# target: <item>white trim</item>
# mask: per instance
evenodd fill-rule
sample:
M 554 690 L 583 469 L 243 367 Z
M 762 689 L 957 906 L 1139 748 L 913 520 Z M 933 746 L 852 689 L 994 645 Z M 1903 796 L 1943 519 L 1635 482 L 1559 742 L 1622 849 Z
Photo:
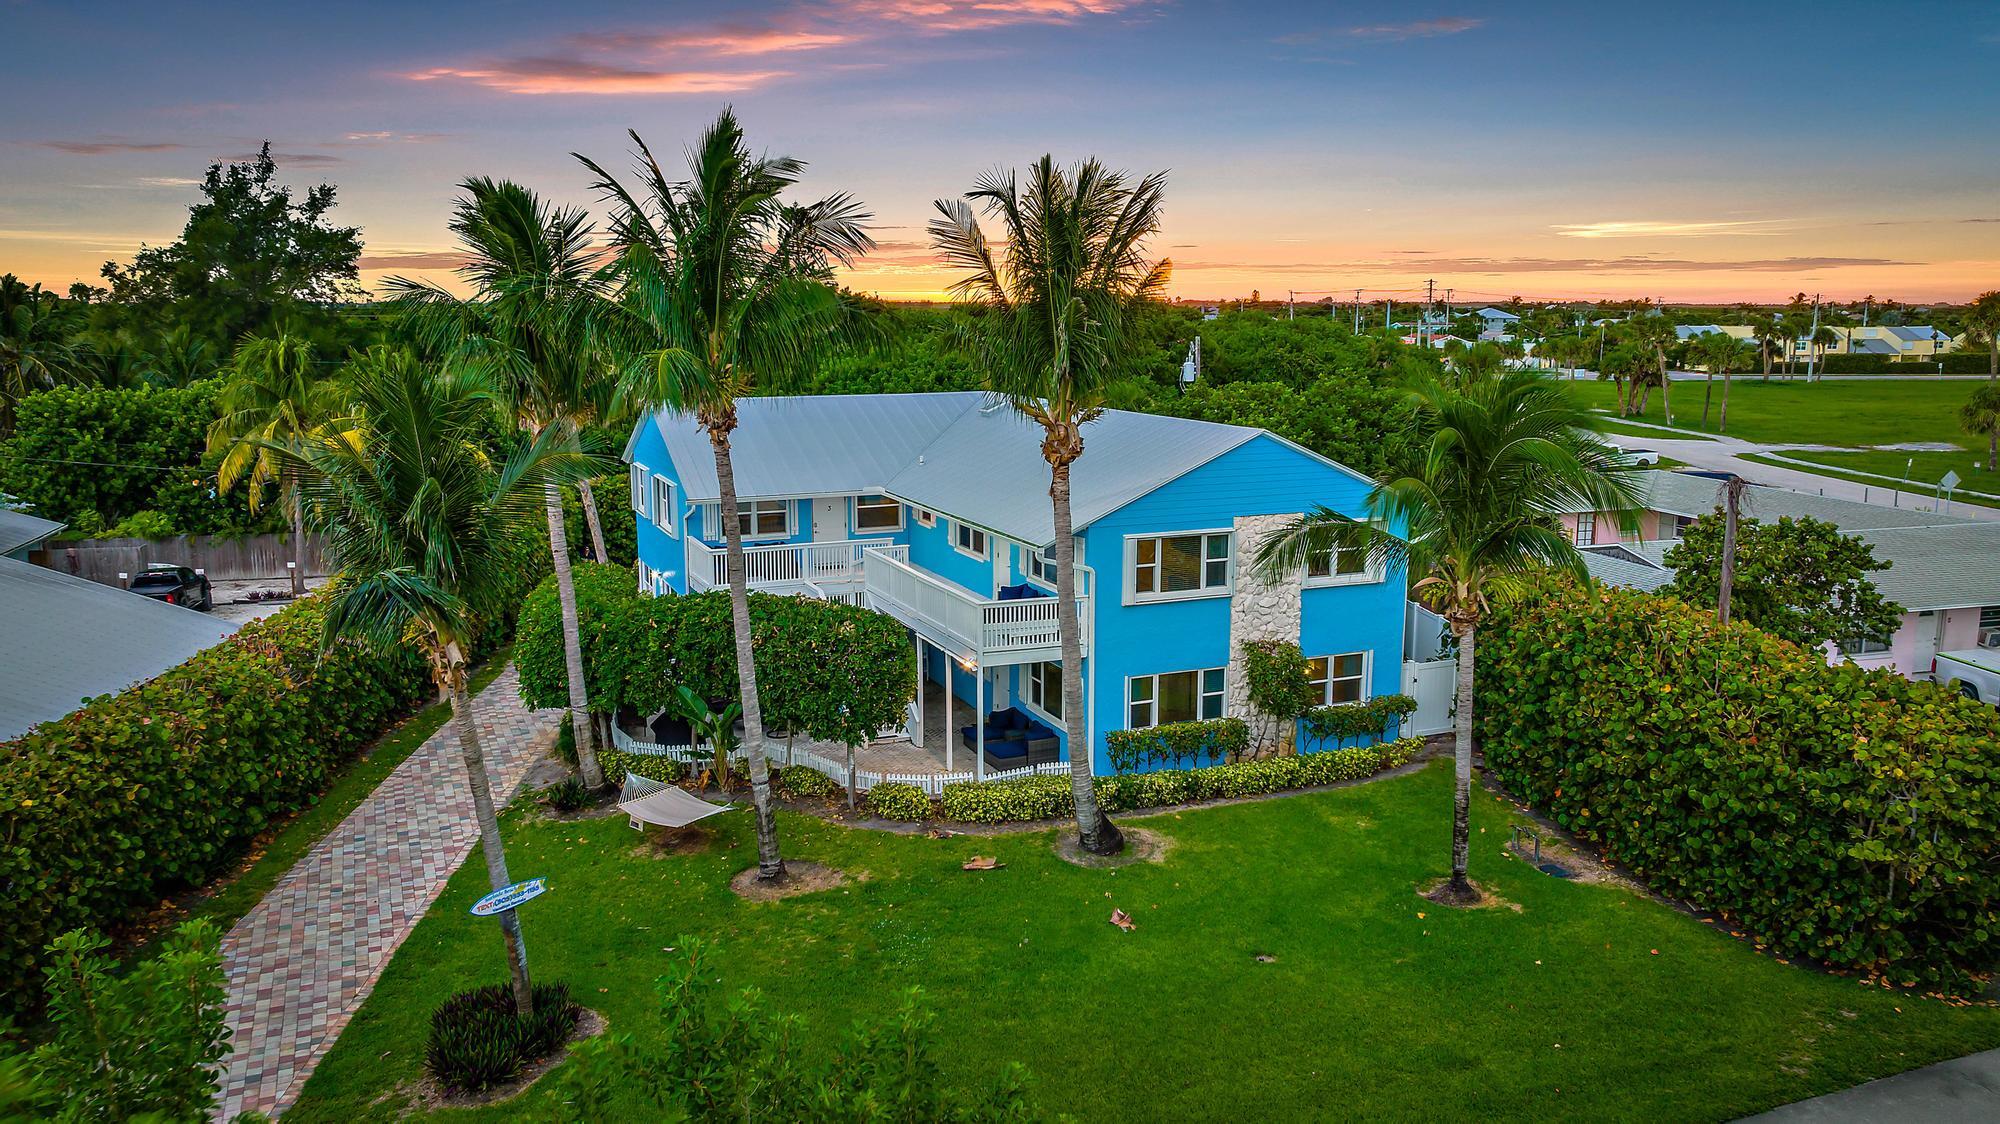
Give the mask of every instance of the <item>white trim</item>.
M 992 535 L 985 529 L 961 520 L 951 520 L 951 526 L 948 532 L 953 550 L 963 555 L 983 562 L 991 560 Z M 959 538 L 961 528 L 978 536 L 982 548 L 976 552 L 961 545 Z
M 917 525 L 927 528 L 932 528 L 936 526 L 938 519 L 936 513 L 928 509 L 919 507 L 915 508 Z
M 634 461 L 628 468 L 628 506 L 636 513 L 645 514 L 650 497 L 650 473 L 646 466 Z
M 1016 541 L 1015 545 L 1021 552 L 1018 568 L 1024 582 L 1030 583 L 1053 593 L 1057 588 L 1056 562 L 1053 556 L 1053 545 L 1046 548 L 1037 548 Z M 1031 571 L 1029 564 L 1030 559 L 1040 559 L 1043 549 L 1051 551 L 1051 555 L 1044 560 L 1047 567 L 1047 576 L 1038 576 Z
M 672 480 L 662 475 L 655 475 L 651 478 L 649 519 L 668 537 L 678 537 L 678 524 L 675 518 L 678 508 L 678 489 Z M 660 522 L 663 514 L 666 522 Z M 663 486 L 665 490 L 664 496 L 661 491 Z
M 1224 676 L 1224 688 L 1219 693 L 1221 705 L 1217 719 L 1229 717 L 1226 667 L 1207 667 L 1203 668 L 1171 670 L 1125 677 L 1123 724 L 1122 729 L 1148 729 L 1163 724 L 1159 712 L 1160 698 L 1157 680 L 1160 676 L 1187 674 L 1195 675 L 1195 716 L 1187 721 L 1207 721 L 1201 712 L 1203 699 L 1214 692 L 1205 691 L 1203 678 L 1209 671 L 1218 672 Z M 1152 709 L 1151 720 L 1144 726 L 1132 726 L 1132 683 L 1141 678 L 1153 680 L 1153 697 L 1148 701 Z
M 901 501 L 892 496 L 880 492 L 859 494 L 850 498 L 848 516 L 853 537 L 877 534 L 891 534 L 904 531 L 907 525 L 906 507 Z M 871 495 L 894 507 L 896 518 L 895 525 L 887 527 L 864 527 L 858 522 L 863 499 Z M 879 508 L 885 504 L 868 505 Z
M 1059 699 L 1062 691 L 1060 661 L 1038 661 L 1016 665 L 1019 687 L 1015 693 L 1015 703 L 1028 712 L 1052 724 L 1055 728 L 1063 729 L 1064 719 L 1033 702 L 1029 687 L 1029 670 L 1045 664 L 1055 666 L 1058 670 L 1056 688 Z
M 750 499 L 739 499 L 737 517 L 740 526 L 743 508 L 750 507 L 752 514 L 752 530 L 743 533 L 742 537 L 745 542 L 765 542 L 791 539 L 797 532 L 797 521 L 796 500 L 790 498 L 780 499 L 759 497 Z M 779 504 L 784 515 L 784 526 L 782 532 L 768 533 L 755 530 L 757 506 Z M 719 526 L 715 529 L 719 535 L 723 534 Z
M 1319 576 L 1306 575 L 1302 580 L 1302 588 L 1327 588 L 1381 583 L 1386 580 L 1386 568 L 1379 559 L 1370 557 L 1365 560 L 1363 569 L 1359 573 L 1345 574 L 1331 573 Z
M 1122 604 L 1133 605 L 1229 597 L 1233 595 L 1236 577 L 1234 530 L 1227 527 L 1184 530 L 1130 534 L 1123 536 L 1123 559 L 1121 565 Z M 1203 586 L 1194 590 L 1170 592 L 1139 592 L 1136 587 L 1137 567 L 1137 544 L 1143 540 L 1160 540 L 1179 537 L 1196 537 L 1202 540 L 1200 562 L 1205 583 L 1207 566 L 1211 561 L 1222 561 L 1225 566 L 1225 579 L 1221 586 Z M 1207 536 L 1224 535 L 1228 542 L 1223 559 L 1207 558 Z
M 1320 699 L 1316 705 L 1329 706 L 1341 706 L 1365 704 L 1373 698 L 1373 671 L 1374 653 L 1371 648 L 1357 651 L 1334 652 L 1319 656 L 1308 656 L 1308 660 L 1327 660 L 1327 677 L 1322 685 Z M 1339 657 L 1361 655 L 1363 663 L 1359 676 L 1361 693 L 1358 699 L 1334 704 L 1330 699 L 1332 685 L 1336 680 L 1345 681 L 1353 676 L 1334 676 L 1332 660 Z

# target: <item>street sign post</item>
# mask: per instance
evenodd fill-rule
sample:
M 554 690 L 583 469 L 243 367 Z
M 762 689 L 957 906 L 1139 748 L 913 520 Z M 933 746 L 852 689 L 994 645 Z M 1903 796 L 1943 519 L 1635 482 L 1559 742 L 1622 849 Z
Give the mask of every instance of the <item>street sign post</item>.
M 548 891 L 544 878 L 534 878 L 498 889 L 481 898 L 469 911 L 475 916 L 486 917 L 512 910 Z

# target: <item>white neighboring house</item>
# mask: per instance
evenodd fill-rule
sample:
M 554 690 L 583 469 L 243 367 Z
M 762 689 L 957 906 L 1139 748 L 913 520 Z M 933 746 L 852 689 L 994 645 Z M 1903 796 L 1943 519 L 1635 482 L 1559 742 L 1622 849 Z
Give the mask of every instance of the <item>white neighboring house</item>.
M 1872 545 L 1874 557 L 1891 565 L 1870 578 L 1882 594 L 1905 609 L 1901 627 L 1884 643 L 1858 641 L 1828 650 L 1829 660 L 1895 670 L 1909 678 L 1953 682 L 1952 665 L 1942 656 L 1962 653 L 1988 664 L 2000 661 L 2000 524 L 1752 485 L 1746 489 L 1742 514 L 1768 523 L 1787 516 L 1807 516 L 1831 523 Z M 1621 539 L 1614 520 L 1604 513 L 1568 513 L 1561 517 L 1593 576 L 1608 584 L 1652 591 L 1670 583 L 1673 575 L 1662 560 L 1688 522 L 1718 509 L 1719 480 L 1711 476 L 1654 470 L 1646 474 L 1648 493 L 1637 536 Z
M 1482 322 L 1482 339 L 1490 334 L 1495 338 L 1510 337 L 1515 326 L 1519 320 L 1519 316 L 1501 309 L 1489 306 L 1479 309 L 1474 313 Z

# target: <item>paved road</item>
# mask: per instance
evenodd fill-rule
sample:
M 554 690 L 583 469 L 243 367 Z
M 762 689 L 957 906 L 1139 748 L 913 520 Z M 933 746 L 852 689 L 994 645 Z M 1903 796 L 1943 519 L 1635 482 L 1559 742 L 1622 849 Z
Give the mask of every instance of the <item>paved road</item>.
M 1931 1124 L 1989 1124 L 2000 1119 L 2000 1049 L 1948 1061 L 1868 1083 L 1839 1092 L 1784 1106 L 1746 1120 L 1763 1124 L 1880 1124 L 1884 1122 L 1925 1122 Z
M 225 1015 L 233 1040 L 223 1075 L 217 1118 L 225 1120 L 250 1109 L 275 1115 L 292 1106 L 307 1078 L 367 997 L 383 968 L 478 841 L 470 790 L 450 725 L 430 738 L 296 865 L 222 940 L 226 985 Z M 560 710 L 528 711 L 520 700 L 518 672 L 511 666 L 475 699 L 496 804 L 508 801 L 532 765 L 552 748 Z M 493 955 L 499 963 L 499 935 L 495 930 Z
M 1743 459 L 1744 455 L 1780 455 L 1814 446 L 1760 444 L 1726 436 L 1709 439 L 1675 437 L 1673 431 L 1631 419 L 1617 419 L 1619 426 L 1658 432 L 1644 437 L 1611 434 L 1608 439 L 1624 448 L 1650 450 L 1700 469 L 1738 474 L 1749 482 L 1851 500 L 1926 511 L 1940 510 L 1940 503 L 1929 493 L 1902 491 L 1887 483 L 1871 485 L 1820 475 L 1804 467 L 1778 467 Z M 1959 502 L 1942 505 L 1950 517 L 1979 520 L 2000 520 L 2000 509 Z

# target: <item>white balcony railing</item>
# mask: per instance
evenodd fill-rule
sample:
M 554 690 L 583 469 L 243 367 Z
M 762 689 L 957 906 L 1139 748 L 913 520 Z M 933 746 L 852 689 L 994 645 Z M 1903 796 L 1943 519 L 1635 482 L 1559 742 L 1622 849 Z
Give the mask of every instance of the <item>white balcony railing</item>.
M 746 581 L 750 589 L 778 590 L 817 586 L 820 591 L 862 581 L 862 551 L 880 542 L 849 540 L 845 541 L 755 545 L 744 547 Z M 690 536 L 685 542 L 691 592 L 727 586 L 727 553 L 722 547 L 711 547 Z
M 864 550 L 865 587 L 871 606 L 909 624 L 933 643 L 968 661 L 1006 664 L 1060 658 L 1061 639 L 1055 598 L 1045 597 L 1005 600 L 982 598 L 970 590 L 909 564 L 906 547 L 876 548 Z M 1089 652 L 1090 618 L 1087 595 L 1078 599 L 1078 616 L 1083 655 Z

